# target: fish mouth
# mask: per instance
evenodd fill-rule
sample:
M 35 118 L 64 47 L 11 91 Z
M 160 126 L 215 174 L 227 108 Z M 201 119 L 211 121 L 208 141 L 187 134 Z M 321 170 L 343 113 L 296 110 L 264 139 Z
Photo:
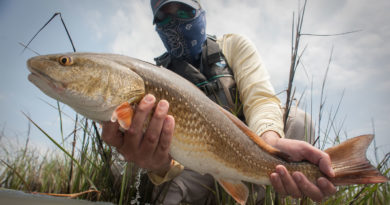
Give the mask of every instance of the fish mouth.
M 57 81 L 46 74 L 42 72 L 37 68 L 35 66 L 39 67 L 38 63 L 34 62 L 33 59 L 29 59 L 27 63 L 28 71 L 29 69 L 30 73 L 28 76 L 28 80 L 37 86 L 42 84 L 42 82 L 43 82 L 49 86 L 51 88 L 58 93 L 60 93 L 64 92 L 66 87 L 65 84 L 62 83 Z

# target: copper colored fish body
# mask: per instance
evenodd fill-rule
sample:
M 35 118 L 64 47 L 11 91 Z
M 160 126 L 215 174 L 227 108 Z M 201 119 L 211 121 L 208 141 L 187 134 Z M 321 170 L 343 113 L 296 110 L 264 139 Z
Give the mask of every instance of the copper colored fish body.
M 32 73 L 29 77 L 30 81 L 48 95 L 68 105 L 81 114 L 95 121 L 121 120 L 121 116 L 130 116 L 122 113 L 118 106 L 125 102 L 130 105 L 134 105 L 147 93 L 153 94 L 157 99 L 166 99 L 170 104 L 170 113 L 175 119 L 175 128 L 170 153 L 173 158 L 185 166 L 202 174 L 207 173 L 213 175 L 228 192 L 240 203 L 245 203 L 248 192 L 247 187 L 240 181 L 246 181 L 258 184 L 270 184 L 269 176 L 278 164 L 285 165 L 290 172 L 299 171 L 304 173 L 314 183 L 318 177 L 323 176 L 316 165 L 305 162 L 291 163 L 283 160 L 284 154 L 267 144 L 236 118 L 206 97 L 196 86 L 169 70 L 126 56 L 111 54 L 87 53 L 69 53 L 56 55 L 38 56 L 30 59 L 27 64 Z M 336 174 L 335 178 L 330 179 L 334 184 L 339 185 L 357 183 L 376 183 L 388 181 L 375 168 L 370 165 L 365 156 L 365 152 L 373 137 L 369 135 L 363 135 L 345 142 L 326 151 L 331 156 L 332 164 Z M 130 122 L 124 122 L 122 127 L 126 127 Z

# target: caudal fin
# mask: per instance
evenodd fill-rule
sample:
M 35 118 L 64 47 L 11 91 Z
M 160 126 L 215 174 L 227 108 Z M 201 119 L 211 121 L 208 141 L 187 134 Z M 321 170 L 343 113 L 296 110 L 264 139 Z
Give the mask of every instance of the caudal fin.
M 324 151 L 329 154 L 332 163 L 332 167 L 335 172 L 335 177 L 330 179 L 331 182 L 336 185 L 361 184 L 381 183 L 389 181 L 389 179 L 381 174 L 375 167 L 370 164 L 366 157 L 366 151 L 368 147 L 373 139 L 373 135 L 363 135 L 348 140 L 338 145 Z

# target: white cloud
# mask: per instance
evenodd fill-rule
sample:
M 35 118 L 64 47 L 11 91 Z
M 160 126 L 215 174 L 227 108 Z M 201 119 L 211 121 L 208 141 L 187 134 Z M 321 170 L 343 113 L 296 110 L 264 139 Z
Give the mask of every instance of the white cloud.
M 379 93 L 380 92 L 389 92 L 390 88 L 390 80 L 385 80 L 383 81 L 378 83 L 377 87 L 376 87 Z
M 152 14 L 149 1 L 142 1 L 138 0 L 125 3 L 121 7 L 110 20 L 110 29 L 116 31 L 115 39 L 111 47 L 112 51 L 116 53 L 120 53 L 152 62 L 154 57 L 164 52 L 163 44 L 161 42 L 152 25 Z
M 377 77 L 389 75 L 390 69 L 384 69 L 390 66 L 388 59 L 389 59 L 390 44 L 386 42 L 390 35 L 390 30 L 387 21 L 387 11 L 390 5 L 387 1 L 376 1 L 375 3 L 364 1 L 328 1 L 324 2 L 323 1 L 316 3 L 310 1 L 311 9 L 308 13 L 309 18 L 307 18 L 308 25 L 305 25 L 305 31 L 313 33 L 335 33 L 362 29 L 362 31 L 357 33 L 336 37 L 312 37 L 311 42 L 314 46 L 320 49 L 334 45 L 335 51 L 331 67 L 335 68 L 334 75 L 330 76 L 333 87 L 349 87 L 353 89 L 359 89 L 368 84 L 377 81 Z M 310 62 L 315 62 L 314 58 L 319 58 L 325 55 L 326 49 L 324 52 L 319 51 L 312 56 Z
M 20 151 L 25 148 L 27 140 L 26 132 L 25 131 L 21 132 L 20 130 L 13 132 L 7 129 L 5 129 L 0 140 L 0 157 L 1 155 L 4 159 L 6 158 L 11 159 L 17 155 L 19 150 Z M 53 152 L 56 151 L 50 143 L 41 141 L 42 140 L 38 141 L 33 137 L 32 138 L 30 134 L 30 138 L 28 141 L 28 149 L 29 149 L 31 153 L 38 154 L 34 156 L 38 156 L 42 157 L 47 155 L 49 150 Z M 9 134 L 12 132 L 14 134 Z
M 97 39 L 101 39 L 102 38 L 104 34 L 103 33 L 107 32 L 107 30 L 100 27 L 101 24 L 99 23 L 101 22 L 103 17 L 102 13 L 98 10 L 88 10 L 84 12 L 86 16 L 85 18 L 88 26 L 92 28 L 94 32 L 93 33 Z

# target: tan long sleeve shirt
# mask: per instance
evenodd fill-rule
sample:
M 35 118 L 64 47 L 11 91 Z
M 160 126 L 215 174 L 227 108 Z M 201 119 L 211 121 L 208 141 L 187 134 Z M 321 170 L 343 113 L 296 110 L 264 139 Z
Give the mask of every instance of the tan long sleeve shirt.
M 270 77 L 262 62 L 260 57 L 254 45 L 250 40 L 243 36 L 235 34 L 227 34 L 218 39 L 217 42 L 222 50 L 222 52 L 225 56 L 228 63 L 231 67 L 234 75 L 243 105 L 243 109 L 246 121 L 250 129 L 260 136 L 266 131 L 272 130 L 278 133 L 282 137 L 284 137 L 283 128 L 283 114 L 280 101 L 275 95 L 274 89 L 270 82 Z

